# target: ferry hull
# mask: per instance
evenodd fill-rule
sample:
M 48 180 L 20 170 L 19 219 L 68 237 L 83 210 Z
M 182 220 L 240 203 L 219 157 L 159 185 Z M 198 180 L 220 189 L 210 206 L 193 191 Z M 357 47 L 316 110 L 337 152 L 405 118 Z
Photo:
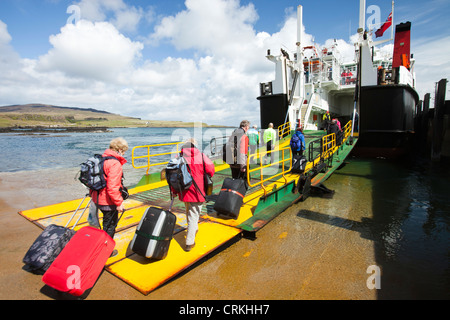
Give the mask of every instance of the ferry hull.
M 286 94 L 272 94 L 268 95 L 263 95 L 257 98 L 260 102 L 260 119 L 262 128 L 268 128 L 269 123 L 273 123 L 275 128 L 285 123 L 287 113 L 289 108 L 288 103 L 288 98 Z
M 386 85 L 382 86 L 365 86 L 361 87 L 360 103 L 360 109 L 359 140 L 355 150 L 358 155 L 393 158 L 405 154 L 411 146 L 412 138 L 414 134 L 414 122 L 416 106 L 418 102 L 418 96 L 415 90 L 408 86 L 404 85 Z

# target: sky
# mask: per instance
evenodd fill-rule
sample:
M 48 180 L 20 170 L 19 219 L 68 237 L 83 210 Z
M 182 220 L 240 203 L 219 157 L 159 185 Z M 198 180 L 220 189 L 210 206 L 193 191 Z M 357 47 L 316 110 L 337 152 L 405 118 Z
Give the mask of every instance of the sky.
M 265 58 L 268 48 L 275 55 L 281 48 L 294 53 L 297 34 L 296 13 L 298 4 L 303 6 L 304 45 L 316 44 L 323 47 L 335 39 L 347 60 L 353 58 L 353 45 L 359 21 L 359 0 L 353 0 L 276 0 L 70 0 L 0 0 L 0 106 L 18 104 L 39 103 L 71 107 L 92 108 L 148 120 L 201 121 L 210 124 L 237 126 L 243 118 L 259 125 L 259 83 L 274 80 L 274 64 Z M 411 21 L 411 49 L 416 62 L 417 89 L 421 98 L 426 92 L 434 96 L 435 83 L 444 78 L 450 78 L 450 0 L 396 0 L 394 11 L 394 24 Z M 379 22 L 383 23 L 391 11 L 391 0 L 366 0 L 366 20 L 374 19 L 379 8 Z M 390 28 L 381 39 L 389 38 Z

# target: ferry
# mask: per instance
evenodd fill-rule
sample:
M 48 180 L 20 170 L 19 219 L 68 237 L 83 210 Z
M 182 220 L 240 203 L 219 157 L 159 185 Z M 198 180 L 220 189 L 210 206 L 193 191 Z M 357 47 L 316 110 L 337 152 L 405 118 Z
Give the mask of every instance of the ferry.
M 260 104 L 261 124 L 264 129 L 271 122 L 279 126 L 290 118 L 292 129 L 299 125 L 305 129 L 314 130 L 325 128 L 324 115 L 328 112 L 342 123 L 352 120 L 360 138 L 355 150 L 357 154 L 378 157 L 395 157 L 405 153 L 414 133 L 414 120 L 419 99 L 415 86 L 414 60 L 410 52 L 410 22 L 402 23 L 396 26 L 393 52 L 382 52 L 378 46 L 394 39 L 393 31 L 389 40 L 373 41 L 372 33 L 365 30 L 365 0 L 360 0 L 360 22 L 358 30 L 359 39 L 355 46 L 355 55 L 353 61 L 344 62 L 336 42 L 329 47 L 320 48 L 316 45 L 302 46 L 302 33 L 298 31 L 297 51 L 293 53 L 282 49 L 280 55 L 272 55 L 269 50 L 266 57 L 275 64 L 276 75 L 273 81 L 260 84 Z M 298 7 L 299 29 L 302 24 L 302 6 Z M 393 24 L 394 3 L 392 3 L 392 11 L 388 19 L 389 23 Z
M 274 150 L 269 150 L 263 145 L 247 158 L 247 183 L 249 187 L 237 218 L 231 218 L 220 215 L 213 208 L 225 178 L 231 177 L 230 166 L 222 160 L 221 147 L 227 137 L 218 137 L 211 139 L 209 156 L 214 160 L 216 174 L 213 178 L 214 188 L 202 210 L 195 247 L 187 253 L 184 248 L 187 225 L 184 203 L 176 200 L 170 210 L 177 216 L 176 225 L 167 256 L 162 260 L 150 260 L 131 251 L 130 244 L 139 223 L 148 207 L 153 206 L 168 210 L 171 202 L 169 187 L 163 173 L 165 166 L 171 158 L 179 154 L 183 141 L 139 146 L 132 148 L 131 163 L 134 169 L 147 170 L 139 183 L 129 189 L 130 197 L 123 202 L 126 210 L 118 224 L 114 238 L 118 254 L 108 259 L 105 269 L 143 294 L 148 294 L 176 276 L 201 262 L 205 262 L 209 256 L 223 246 L 243 238 L 255 238 L 257 232 L 294 203 L 305 201 L 314 189 L 331 193 L 324 185 L 325 180 L 342 166 L 349 155 L 359 143 L 359 137 L 355 130 L 354 120 L 356 112 L 355 88 L 359 79 L 355 76 L 341 76 L 341 67 L 351 71 L 360 71 L 353 65 L 340 66 L 336 48 L 316 52 L 317 56 L 305 57 L 304 52 L 312 49 L 302 47 L 301 31 L 302 21 L 302 6 L 298 6 L 298 33 L 297 52 L 292 61 L 289 53 L 282 51 L 279 56 L 266 55 L 276 66 L 276 80 L 270 83 L 261 84 L 260 106 L 262 127 L 272 121 L 279 130 Z M 43 207 L 20 211 L 20 215 L 43 229 L 52 224 L 71 227 L 73 217 L 77 216 L 75 231 L 88 225 L 87 213 L 91 200 L 87 194 L 86 197 Z M 291 173 L 293 157 L 290 145 L 291 136 L 298 126 L 302 126 L 305 137 L 307 165 L 302 173 Z M 341 138 L 334 133 L 328 135 L 321 126 L 321 115 L 329 110 L 343 122 Z M 273 162 L 266 164 L 262 159 L 274 152 Z
M 358 154 L 373 157 L 396 158 L 405 154 L 411 149 L 414 132 L 414 123 L 417 112 L 417 106 L 419 102 L 419 97 L 415 87 L 414 61 L 410 52 L 410 36 L 411 22 L 397 24 L 395 31 L 395 39 L 393 51 L 393 56 L 386 60 L 377 59 L 377 55 L 372 57 L 373 42 L 365 35 L 359 49 L 359 63 L 360 67 L 358 93 L 359 97 L 360 139 L 357 150 Z M 372 68 L 368 67 L 371 61 L 375 62 Z

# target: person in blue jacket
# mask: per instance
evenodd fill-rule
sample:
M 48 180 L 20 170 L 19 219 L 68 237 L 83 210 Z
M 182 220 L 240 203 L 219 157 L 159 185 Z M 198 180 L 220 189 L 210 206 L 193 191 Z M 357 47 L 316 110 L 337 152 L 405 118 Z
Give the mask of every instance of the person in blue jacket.
M 302 131 L 303 131 L 301 127 L 298 127 L 295 132 L 292 136 L 290 143 L 293 155 L 303 155 L 304 150 L 306 145 L 304 136 Z

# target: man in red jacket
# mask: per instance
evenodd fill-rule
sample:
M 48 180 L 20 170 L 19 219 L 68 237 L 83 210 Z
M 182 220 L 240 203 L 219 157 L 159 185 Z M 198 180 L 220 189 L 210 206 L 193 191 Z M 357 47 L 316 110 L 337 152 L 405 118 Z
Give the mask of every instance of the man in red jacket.
M 189 189 L 185 190 L 179 195 L 179 199 L 185 203 L 187 220 L 188 223 L 186 239 L 186 251 L 190 251 L 195 245 L 195 237 L 198 230 L 198 222 L 202 208 L 203 203 L 206 201 L 205 197 L 204 174 L 206 173 L 213 177 L 215 170 L 213 162 L 196 147 L 197 144 L 195 139 L 191 138 L 182 146 L 181 153 L 188 165 L 192 177 L 195 182 L 191 185 Z
M 113 238 L 115 233 L 116 225 L 118 221 L 118 212 L 123 212 L 124 210 L 122 194 L 120 190 L 122 183 L 123 172 L 122 167 L 127 161 L 124 157 L 125 152 L 128 150 L 128 145 L 125 139 L 121 138 L 115 138 L 110 143 L 109 149 L 105 150 L 102 156 L 105 157 L 113 157 L 116 159 L 105 159 L 103 168 L 107 185 L 106 187 L 98 192 L 96 191 L 90 191 L 90 195 L 92 200 L 103 213 L 103 228 L 110 237 Z M 115 249 L 113 255 L 117 252 Z

